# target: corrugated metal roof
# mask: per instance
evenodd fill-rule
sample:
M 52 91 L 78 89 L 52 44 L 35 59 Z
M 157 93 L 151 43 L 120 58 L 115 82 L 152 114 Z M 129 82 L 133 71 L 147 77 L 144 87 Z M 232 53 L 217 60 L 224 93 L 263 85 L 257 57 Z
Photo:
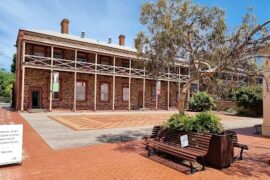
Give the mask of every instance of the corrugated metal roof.
M 136 52 L 138 51 L 134 48 L 129 47 L 125 46 L 121 46 L 116 44 L 111 44 L 104 42 L 87 38 L 82 38 L 79 36 L 68 34 L 64 34 L 56 31 L 46 30 L 40 30 L 24 29 L 20 29 L 22 30 L 37 33 L 46 35 L 53 36 L 61 38 L 65 38 L 66 39 L 78 41 L 88 43 L 94 44 L 102 46 L 106 46 L 107 47 L 119 49 L 129 51 Z

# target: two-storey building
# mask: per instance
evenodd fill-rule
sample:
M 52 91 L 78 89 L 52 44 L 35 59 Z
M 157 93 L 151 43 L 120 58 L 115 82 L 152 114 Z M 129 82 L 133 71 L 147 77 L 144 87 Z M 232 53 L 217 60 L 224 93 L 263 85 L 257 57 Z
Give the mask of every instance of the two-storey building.
M 184 60 L 179 60 L 176 67 L 168 67 L 166 71 L 162 73 L 158 79 L 153 79 L 150 72 L 145 69 L 145 64 L 147 60 L 138 59 L 135 48 L 125 47 L 125 35 L 119 35 L 119 45 L 101 42 L 85 38 L 83 33 L 81 36 L 75 36 L 68 33 L 69 22 L 66 18 L 61 23 L 61 32 L 38 30 L 30 30 L 20 29 L 18 34 L 17 43 L 16 96 L 16 109 L 22 111 L 34 109 L 38 108 L 50 111 L 57 109 L 80 110 L 122 110 L 155 109 L 154 110 L 176 108 L 181 86 L 189 77 L 189 68 Z M 198 84 L 193 84 L 192 89 L 198 89 Z

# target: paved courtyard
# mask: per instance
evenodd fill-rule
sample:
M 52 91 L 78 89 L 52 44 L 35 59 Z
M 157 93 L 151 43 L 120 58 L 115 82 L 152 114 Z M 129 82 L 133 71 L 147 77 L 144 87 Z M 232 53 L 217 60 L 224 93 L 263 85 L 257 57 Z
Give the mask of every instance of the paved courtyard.
M 248 145 L 251 150 L 244 152 L 244 161 L 237 161 L 229 168 L 222 170 L 213 169 L 209 167 L 204 171 L 196 173 L 188 176 L 173 169 L 141 156 L 138 152 L 141 147 L 140 141 L 133 141 L 118 143 L 110 143 L 81 147 L 57 150 L 50 148 L 36 130 L 32 128 L 32 124 L 29 124 L 18 112 L 13 112 L 6 108 L 0 108 L 0 116 L 1 124 L 11 124 L 15 123 L 24 125 L 24 138 L 23 142 L 24 154 L 24 159 L 22 165 L 5 167 L 0 168 L 0 179 L 10 180 L 11 179 L 75 179 L 107 180 L 115 179 L 119 180 L 136 179 L 150 180 L 179 179 L 264 179 L 269 179 L 270 175 L 270 166 L 266 163 L 270 158 L 270 139 L 254 135 L 254 128 L 247 128 L 237 130 L 239 134 L 239 141 Z M 64 128 L 74 131 L 52 120 L 47 122 L 53 122 Z M 52 133 L 51 128 L 46 125 L 48 131 Z M 27 121 L 34 121 L 33 119 Z
M 39 134 L 52 149 L 61 149 L 79 147 L 97 144 L 112 142 L 127 141 L 139 139 L 144 135 L 150 133 L 153 126 L 164 122 L 172 114 L 176 111 L 150 111 L 140 112 L 136 111 L 126 112 L 104 112 L 100 111 L 95 113 L 91 112 L 84 112 L 80 113 L 66 112 L 38 113 L 20 113 L 25 119 Z M 221 114 L 217 114 L 223 119 L 222 122 L 226 129 L 230 129 L 252 127 L 256 124 L 262 124 L 262 118 L 254 118 L 231 116 Z M 81 129 L 84 131 L 76 131 L 75 128 L 69 128 L 73 125 L 80 126 L 82 124 L 91 129 Z M 65 125 L 65 123 L 53 120 L 49 117 L 62 117 L 63 121 L 71 122 L 74 124 Z

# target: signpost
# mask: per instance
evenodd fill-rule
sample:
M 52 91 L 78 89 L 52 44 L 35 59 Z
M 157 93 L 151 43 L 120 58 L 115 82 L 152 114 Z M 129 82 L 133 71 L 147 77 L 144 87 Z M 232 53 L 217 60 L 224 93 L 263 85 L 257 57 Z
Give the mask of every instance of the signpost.
M 22 161 L 22 147 L 23 125 L 0 125 L 0 165 L 4 165 L 21 163 Z

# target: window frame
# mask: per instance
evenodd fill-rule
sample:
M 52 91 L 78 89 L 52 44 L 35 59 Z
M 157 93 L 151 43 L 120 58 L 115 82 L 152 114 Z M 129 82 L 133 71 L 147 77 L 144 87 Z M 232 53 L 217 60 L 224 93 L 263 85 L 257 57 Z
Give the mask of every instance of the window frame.
M 156 102 L 156 98 L 157 94 L 156 89 L 156 85 L 151 85 L 151 100 L 152 102 Z M 154 88 L 155 95 L 154 96 L 154 100 L 153 97 L 153 90 Z
M 32 45 L 33 49 L 33 55 L 36 56 L 42 57 L 46 57 L 46 49 L 48 49 L 44 46 L 38 45 Z M 42 48 L 43 56 L 39 55 L 35 55 L 35 51 L 36 53 L 35 48 Z
M 77 57 L 77 61 L 82 62 L 88 62 L 88 54 L 83 52 L 78 52 Z M 83 56 L 85 56 L 85 60 L 84 58 L 80 58 Z M 85 61 L 80 61 L 83 60 Z M 82 56 L 80 57 L 78 56 Z
M 100 102 L 110 102 L 110 84 L 111 83 L 102 81 L 101 83 L 100 81 L 99 88 L 99 98 Z M 108 86 L 108 100 L 102 100 L 101 97 L 102 92 L 101 91 L 101 87 L 103 84 L 107 84 Z
M 64 55 L 64 51 L 61 49 L 55 48 L 53 52 L 53 58 L 56 59 L 63 59 Z M 61 58 L 55 57 L 55 52 L 61 52 Z
M 59 75 L 59 93 L 58 91 L 59 95 L 59 98 L 55 99 L 57 98 L 54 98 L 53 94 L 55 93 L 53 91 L 52 93 L 52 101 L 61 101 L 61 96 L 62 82 L 62 78 L 60 76 L 60 72 Z M 49 78 L 47 79 L 48 83 L 47 84 L 49 85 L 48 90 L 48 100 L 50 100 L 50 91 L 51 93 L 50 84 L 50 79 Z
M 76 102 L 86 102 L 87 100 L 87 81 L 86 80 L 82 80 L 78 79 L 76 82 Z M 85 99 L 83 100 L 78 100 L 77 95 L 77 91 L 78 93 L 77 88 L 77 83 L 85 83 Z
M 130 63 L 128 59 L 122 59 L 122 64 L 121 62 L 122 66 L 122 67 L 129 68 L 130 68 Z M 125 66 L 125 64 L 127 65 L 129 66 Z
M 111 60 L 111 57 L 108 57 L 108 56 L 100 56 L 100 64 L 102 64 L 102 65 L 110 65 L 111 66 L 112 65 L 112 60 Z M 104 63 L 104 62 L 107 62 L 107 63 Z M 108 64 L 107 63 L 108 63 Z
M 129 84 L 125 83 L 123 83 L 122 86 L 122 102 L 129 102 L 129 98 L 126 100 L 124 100 L 124 88 L 127 88 L 128 90 L 128 98 L 129 96 L 129 92 L 130 94 L 129 87 L 130 89 Z

